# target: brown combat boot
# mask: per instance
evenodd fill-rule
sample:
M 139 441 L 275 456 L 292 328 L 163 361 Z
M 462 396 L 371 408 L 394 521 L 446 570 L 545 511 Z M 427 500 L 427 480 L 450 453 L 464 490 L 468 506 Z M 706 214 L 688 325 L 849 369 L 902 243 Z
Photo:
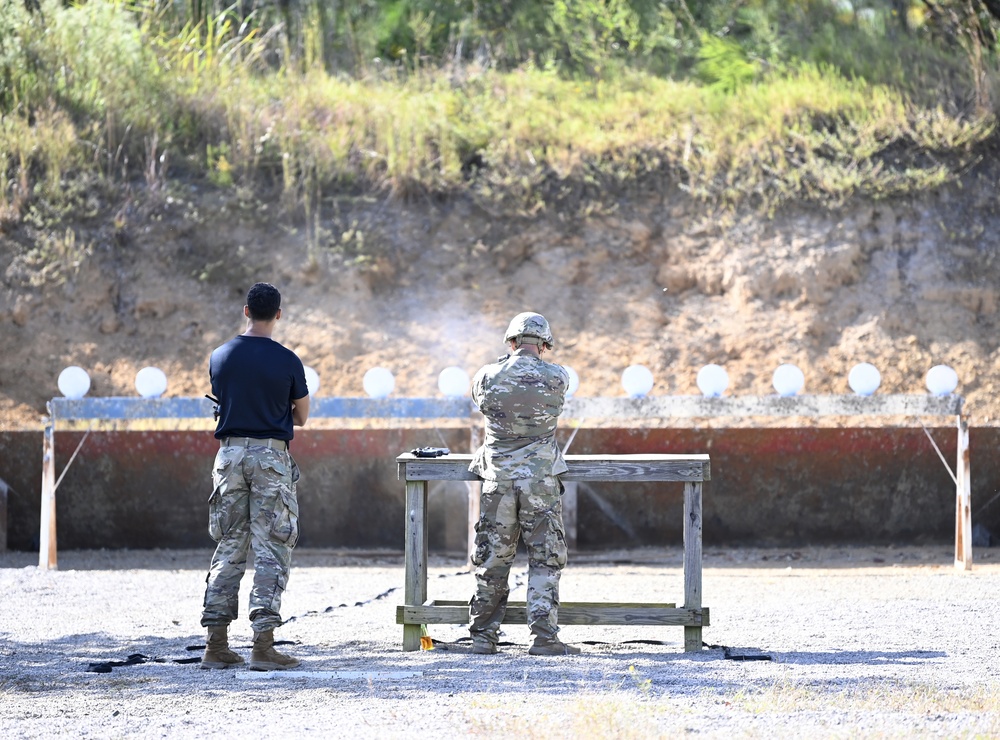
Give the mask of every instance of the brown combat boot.
M 260 632 L 255 632 L 249 668 L 258 671 L 287 670 L 294 669 L 300 665 L 300 661 L 275 650 L 273 646 L 274 640 L 272 629 Z
M 498 653 L 498 649 L 495 643 L 489 640 L 480 638 L 480 639 L 473 638 L 471 653 L 482 655 L 492 655 Z
M 581 649 L 561 642 L 557 637 L 545 638 L 536 635 L 533 645 L 528 651 L 530 655 L 541 656 L 553 656 L 576 655 L 581 653 Z
M 243 664 L 245 659 L 228 648 L 228 626 L 209 626 L 207 630 L 206 648 L 200 665 L 201 669 L 225 669 L 232 666 Z

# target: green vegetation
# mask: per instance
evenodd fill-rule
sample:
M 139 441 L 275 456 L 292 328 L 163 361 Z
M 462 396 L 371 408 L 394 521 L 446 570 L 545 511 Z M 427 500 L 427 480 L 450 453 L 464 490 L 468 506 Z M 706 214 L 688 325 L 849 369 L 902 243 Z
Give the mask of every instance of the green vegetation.
M 715 205 L 753 207 L 769 212 L 793 198 L 834 205 L 856 194 L 880 197 L 933 187 L 955 177 L 994 128 L 991 86 L 997 43 L 994 20 L 980 0 L 928 3 L 828 0 L 592 0 L 501 3 L 363 0 L 355 3 L 293 2 L 257 6 L 250 0 L 224 7 L 209 0 L 93 0 L 75 5 L 0 3 L 0 223 L 21 221 L 34 208 L 77 208 L 81 191 L 162 188 L 173 178 L 203 178 L 220 188 L 256 189 L 279 185 L 287 208 L 311 218 L 333 189 L 408 195 L 463 192 L 505 212 L 531 214 L 550 209 L 582 213 L 603 207 L 602 198 L 634 189 L 678 186 Z

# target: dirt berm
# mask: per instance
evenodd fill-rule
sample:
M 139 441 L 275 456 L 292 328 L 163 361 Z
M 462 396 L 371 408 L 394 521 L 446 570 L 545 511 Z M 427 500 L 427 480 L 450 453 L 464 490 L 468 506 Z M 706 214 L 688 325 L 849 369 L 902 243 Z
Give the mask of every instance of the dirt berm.
M 928 369 L 941 362 L 956 368 L 973 425 L 994 425 L 1000 417 L 1000 357 L 995 340 L 1000 283 L 997 169 L 986 160 L 957 183 L 903 200 L 850 202 L 836 210 L 809 206 L 783 209 L 771 217 L 752 212 L 720 214 L 679 191 L 634 193 L 600 215 L 573 219 L 552 211 L 528 218 L 492 213 L 462 198 L 403 201 L 345 196 L 324 201 L 319 220 L 307 230 L 277 205 L 195 183 L 173 186 L 169 192 L 134 191 L 125 204 L 93 200 L 90 216 L 43 230 L 23 220 L 0 229 L 0 429 L 36 429 L 63 366 L 79 364 L 93 375 L 92 395 L 134 395 L 134 374 L 145 365 L 160 366 L 169 376 L 168 395 L 200 396 L 207 391 L 207 359 L 211 349 L 242 330 L 241 308 L 246 289 L 255 279 L 275 282 L 284 294 L 284 312 L 277 336 L 321 374 L 321 395 L 363 395 L 362 373 L 379 364 L 395 372 L 397 395 L 436 396 L 439 370 L 456 363 L 471 372 L 500 353 L 502 332 L 513 313 L 536 310 L 548 316 L 559 344 L 552 359 L 575 368 L 581 379 L 579 395 L 622 395 L 620 372 L 633 362 L 648 365 L 656 378 L 653 394 L 696 394 L 695 373 L 707 362 L 727 367 L 731 394 L 772 393 L 771 375 L 778 363 L 795 362 L 806 372 L 806 393 L 848 392 L 847 373 L 856 362 L 872 362 L 882 371 L 882 392 L 920 393 Z

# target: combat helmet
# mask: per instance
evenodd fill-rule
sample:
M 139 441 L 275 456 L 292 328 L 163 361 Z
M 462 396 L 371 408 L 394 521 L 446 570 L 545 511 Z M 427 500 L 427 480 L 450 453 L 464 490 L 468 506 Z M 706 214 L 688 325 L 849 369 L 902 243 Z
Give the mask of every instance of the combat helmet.
M 511 321 L 505 334 L 505 342 L 519 338 L 535 338 L 543 345 L 550 349 L 555 344 L 548 321 L 540 314 L 532 312 L 523 312 L 514 317 Z M 533 344 L 536 342 L 524 342 Z

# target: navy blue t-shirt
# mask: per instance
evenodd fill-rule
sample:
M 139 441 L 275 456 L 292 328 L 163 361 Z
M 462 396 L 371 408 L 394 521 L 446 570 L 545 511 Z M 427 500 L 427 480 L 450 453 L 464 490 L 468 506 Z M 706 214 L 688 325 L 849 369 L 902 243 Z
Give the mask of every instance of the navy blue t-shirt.
M 293 437 L 292 401 L 308 395 L 303 364 L 293 352 L 270 338 L 239 335 L 212 352 L 209 369 L 213 394 L 219 400 L 220 416 L 215 434 L 216 439 L 231 436 L 265 439 L 269 438 L 290 441 Z

